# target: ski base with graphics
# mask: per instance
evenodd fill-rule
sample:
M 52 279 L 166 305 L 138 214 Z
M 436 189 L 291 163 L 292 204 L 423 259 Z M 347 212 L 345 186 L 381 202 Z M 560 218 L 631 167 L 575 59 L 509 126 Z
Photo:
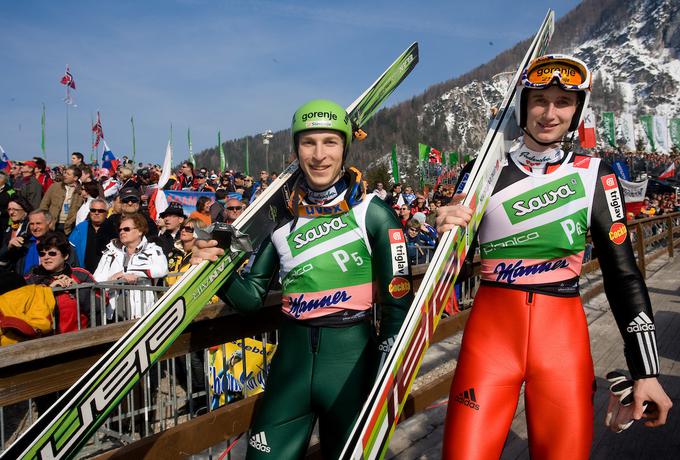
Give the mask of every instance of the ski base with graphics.
M 124 336 L 120 339 L 46 412 L 11 446 L 0 455 L 1 459 L 50 459 L 73 458 L 111 413 L 122 399 L 167 349 L 209 301 L 226 279 L 233 274 L 247 255 L 246 248 L 231 240 L 225 247 L 227 253 L 215 262 L 204 262 L 189 269 Z M 281 216 L 287 212 L 287 197 L 300 173 L 297 162 L 292 162 L 233 224 L 235 234 L 246 234 L 252 247 L 256 247 L 272 232 Z M 366 91 L 347 108 L 357 138 L 366 137 L 361 128 L 418 63 L 418 45 L 414 42 Z
M 383 458 L 387 452 L 387 447 L 418 371 L 424 355 L 440 319 L 444 308 L 452 292 L 457 275 L 465 259 L 485 211 L 486 205 L 495 185 L 506 153 L 512 141 L 511 136 L 517 129 L 513 127 L 512 106 L 516 84 L 525 66 L 533 59 L 546 51 L 554 28 L 554 12 L 549 10 L 520 65 L 497 113 L 491 124 L 479 154 L 462 190 L 466 195 L 463 204 L 473 209 L 473 216 L 467 228 L 456 227 L 443 235 L 425 274 L 422 282 L 400 331 L 341 455 L 341 459 L 366 459 Z

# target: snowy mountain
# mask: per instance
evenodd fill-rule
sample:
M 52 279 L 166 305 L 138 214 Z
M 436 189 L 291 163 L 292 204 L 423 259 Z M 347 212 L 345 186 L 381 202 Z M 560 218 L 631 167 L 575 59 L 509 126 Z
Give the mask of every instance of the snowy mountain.
M 680 117 L 680 0 L 586 0 L 557 22 L 550 51 L 573 54 L 585 61 L 594 73 L 594 87 L 591 104 L 597 116 L 603 111 L 630 112 L 635 119 L 644 114 Z M 392 144 L 397 144 L 401 171 L 413 174 L 417 157 L 417 143 L 423 142 L 442 150 L 473 154 L 482 144 L 491 108 L 499 104 L 515 69 L 529 44 L 528 39 L 483 65 L 458 78 L 431 87 L 410 100 L 379 111 L 365 128 L 370 134 L 367 140 L 353 147 L 352 157 L 357 166 L 370 169 L 380 164 L 389 168 L 389 151 Z M 271 145 L 289 146 L 289 131 L 276 132 Z M 233 142 L 246 144 L 244 139 Z M 237 147 L 229 151 L 244 151 Z

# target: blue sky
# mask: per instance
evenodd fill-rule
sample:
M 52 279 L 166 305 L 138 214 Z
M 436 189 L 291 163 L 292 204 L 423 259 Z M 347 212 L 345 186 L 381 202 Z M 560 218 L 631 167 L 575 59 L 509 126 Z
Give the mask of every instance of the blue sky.
M 77 107 L 69 109 L 70 150 L 82 151 L 89 159 L 91 117 L 100 111 L 106 140 L 116 155 L 132 154 L 131 115 L 135 118 L 137 160 L 161 163 L 172 123 L 176 162 L 187 156 L 186 131 L 191 128 L 194 153 L 216 144 L 218 128 L 224 140 L 288 127 L 294 109 L 310 98 L 325 97 L 348 106 L 413 40 L 420 43 L 420 64 L 389 100 L 389 106 L 423 92 L 429 86 L 462 74 L 533 34 L 549 7 L 556 9 L 558 19 L 580 2 L 575 0 L 551 1 L 400 1 L 342 2 L 194 0 L 140 1 L 119 0 L 114 2 L 96 1 L 7 1 L 0 3 L 0 55 L 5 83 L 0 91 L 0 144 L 14 160 L 40 154 L 40 122 L 42 102 L 46 104 L 46 144 L 48 163 L 66 161 L 66 122 L 65 87 L 58 83 L 68 63 L 77 85 L 75 96 Z

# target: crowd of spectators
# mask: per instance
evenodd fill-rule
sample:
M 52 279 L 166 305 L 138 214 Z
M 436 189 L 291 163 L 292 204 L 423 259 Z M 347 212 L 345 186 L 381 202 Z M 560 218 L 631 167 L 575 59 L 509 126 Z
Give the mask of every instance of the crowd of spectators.
M 243 211 L 275 178 L 277 174 L 263 171 L 254 177 L 235 171 L 217 171 L 194 167 L 190 161 L 183 162 L 165 185 L 163 189 L 211 193 L 198 198 L 194 212 L 188 213 L 178 202 L 171 202 L 163 212 L 156 213 L 155 202 L 161 170 L 160 165 L 134 164 L 125 157 L 115 169 L 86 164 L 82 155 L 74 151 L 70 165 L 48 168 L 42 158 L 10 163 L 9 171 L 0 171 L 0 276 L 15 277 L 25 283 L 61 288 L 92 282 L 147 286 L 170 285 L 178 279 L 177 273 L 187 270 L 197 231 L 215 222 L 233 223 Z M 437 241 L 435 220 L 437 208 L 449 202 L 454 192 L 454 186 L 448 181 L 429 190 L 418 191 L 408 184 L 394 184 L 389 191 L 380 181 L 370 190 L 393 209 L 402 224 L 410 262 L 414 264 L 427 263 Z M 54 331 L 61 333 L 92 326 L 92 321 L 103 322 L 139 317 L 155 302 L 154 290 L 140 289 L 110 289 L 106 297 L 107 309 L 95 318 L 90 313 L 90 292 L 84 289 L 75 294 L 67 291 L 56 296 Z M 640 152 L 626 153 L 603 151 L 598 154 L 610 162 L 624 160 L 632 171 L 645 171 L 652 177 L 666 170 L 671 162 L 680 163 L 679 155 L 665 156 Z M 637 217 L 645 217 L 680 210 L 676 193 L 650 193 Z M 82 297 L 82 302 L 74 302 L 75 296 Z

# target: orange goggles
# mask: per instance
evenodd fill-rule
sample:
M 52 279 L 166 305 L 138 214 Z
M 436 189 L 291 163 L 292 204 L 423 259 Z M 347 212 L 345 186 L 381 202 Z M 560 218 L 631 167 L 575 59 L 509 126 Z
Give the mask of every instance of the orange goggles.
M 528 88 L 543 89 L 556 83 L 563 89 L 569 91 L 577 91 L 590 90 L 592 79 L 591 74 L 583 62 L 572 58 L 551 55 L 547 55 L 536 59 L 529 64 L 522 75 L 522 85 Z

